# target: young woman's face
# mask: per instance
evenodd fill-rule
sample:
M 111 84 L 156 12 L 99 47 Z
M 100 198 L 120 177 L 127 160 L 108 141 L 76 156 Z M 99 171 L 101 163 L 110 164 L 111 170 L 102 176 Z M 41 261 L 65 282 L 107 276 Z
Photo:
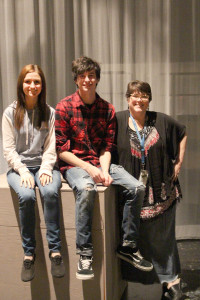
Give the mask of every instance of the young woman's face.
M 26 99 L 37 99 L 38 95 L 41 93 L 42 87 L 42 82 L 41 78 L 39 74 L 35 72 L 29 72 L 31 73 L 27 73 L 24 79 L 23 85 L 23 89 L 25 96 Z

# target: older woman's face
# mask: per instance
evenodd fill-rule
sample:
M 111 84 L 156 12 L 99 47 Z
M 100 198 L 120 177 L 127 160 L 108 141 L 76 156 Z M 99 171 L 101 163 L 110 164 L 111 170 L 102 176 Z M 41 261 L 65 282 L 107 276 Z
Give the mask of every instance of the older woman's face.
M 147 108 L 148 110 L 149 102 L 149 96 L 145 94 L 140 93 L 135 91 L 136 92 L 133 92 L 127 100 L 129 105 L 129 108 L 130 112 L 137 113 L 142 112 L 146 112 Z

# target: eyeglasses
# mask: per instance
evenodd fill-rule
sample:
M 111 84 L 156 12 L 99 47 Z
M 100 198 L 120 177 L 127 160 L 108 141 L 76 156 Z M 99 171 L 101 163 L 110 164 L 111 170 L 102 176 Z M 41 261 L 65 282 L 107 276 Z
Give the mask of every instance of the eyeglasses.
M 129 96 L 135 100 L 139 100 L 139 99 L 143 101 L 144 101 L 144 102 L 149 100 L 149 97 L 145 95 L 142 95 L 132 94 Z

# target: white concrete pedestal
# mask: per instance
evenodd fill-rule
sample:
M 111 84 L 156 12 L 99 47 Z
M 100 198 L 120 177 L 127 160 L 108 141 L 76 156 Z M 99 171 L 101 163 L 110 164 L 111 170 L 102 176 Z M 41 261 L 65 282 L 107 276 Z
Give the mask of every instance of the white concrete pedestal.
M 78 258 L 75 248 L 75 200 L 74 195 L 70 187 L 65 183 L 62 184 L 60 205 L 61 215 L 61 228 L 62 250 L 63 257 L 66 268 L 66 274 L 64 278 L 58 279 L 52 278 L 50 271 L 50 263 L 48 255 L 49 252 L 46 239 L 46 230 L 44 221 L 42 204 L 37 189 L 36 220 L 36 241 L 37 241 L 35 266 L 36 270 L 35 277 L 32 282 L 25 283 L 21 281 L 20 277 L 23 255 L 19 226 L 18 207 L 18 200 L 16 195 L 8 186 L 5 173 L 0 176 L 0 201 L 1 205 L 0 216 L 0 245 L 1 249 L 0 262 L 0 300 L 79 300 L 83 299 L 88 300 L 120 300 L 127 283 L 121 279 L 120 266 L 120 261 L 116 258 L 115 251 L 118 244 L 118 225 L 117 220 L 115 191 L 114 187 L 98 187 L 98 194 L 95 203 L 93 223 L 93 229 L 94 259 L 93 267 L 95 275 L 94 280 L 85 281 L 77 280 L 75 276 Z

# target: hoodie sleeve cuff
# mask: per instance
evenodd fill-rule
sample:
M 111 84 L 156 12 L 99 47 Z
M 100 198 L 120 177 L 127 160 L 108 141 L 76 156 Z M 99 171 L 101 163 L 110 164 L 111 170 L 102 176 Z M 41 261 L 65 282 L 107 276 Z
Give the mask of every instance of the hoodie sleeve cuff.
M 39 172 L 39 179 L 41 175 L 44 174 L 51 176 L 52 176 L 52 171 L 47 169 L 40 169 Z
M 18 172 L 20 176 L 25 173 L 30 171 L 29 170 L 26 166 L 22 166 L 24 167 L 20 167 L 18 170 Z

